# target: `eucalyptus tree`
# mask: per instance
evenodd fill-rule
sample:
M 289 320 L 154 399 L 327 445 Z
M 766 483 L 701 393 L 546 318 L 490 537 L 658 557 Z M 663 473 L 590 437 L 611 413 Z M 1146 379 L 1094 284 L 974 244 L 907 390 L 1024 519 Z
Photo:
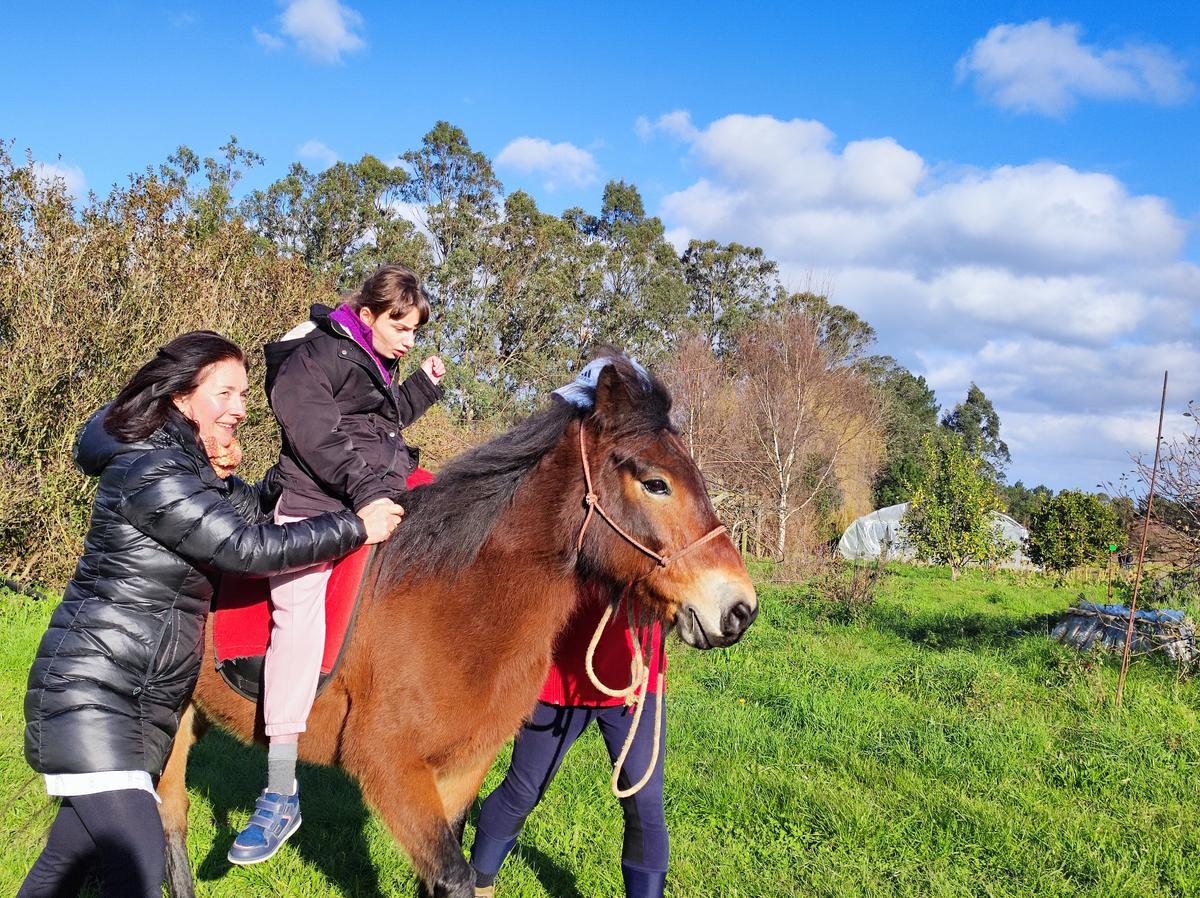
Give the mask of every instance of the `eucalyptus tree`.
M 589 245 L 595 279 L 591 280 L 586 316 L 581 323 L 581 343 L 613 343 L 643 361 L 653 363 L 664 357 L 681 331 L 687 309 L 687 290 L 680 261 L 673 246 L 667 241 L 661 219 L 647 216 L 640 193 L 634 185 L 623 181 L 611 181 L 605 186 L 600 214 L 592 216 L 577 208 L 564 212 L 564 218 Z
M 832 357 L 842 362 L 856 362 L 864 358 L 866 352 L 876 340 L 876 332 L 874 327 L 852 310 L 830 301 L 827 296 L 807 291 L 786 296 L 785 305 L 801 310 L 811 319 L 816 328 L 818 341 Z
M 492 227 L 482 263 L 488 275 L 478 313 L 463 323 L 463 339 L 460 347 L 464 374 L 469 373 L 471 398 L 478 414 L 507 416 L 526 410 L 549 390 L 559 386 L 572 367 L 578 363 L 586 342 L 579 328 L 586 318 L 588 299 L 597 290 L 598 278 L 594 264 L 595 253 L 566 220 L 540 212 L 531 196 L 520 190 L 506 198 L 503 217 Z
M 435 264 L 441 268 L 467 266 L 478 259 L 480 241 L 485 239 L 486 229 L 499 218 L 499 198 L 502 188 L 487 157 L 472 148 L 464 132 L 446 121 L 439 121 L 422 139 L 421 148 L 403 153 L 401 158 L 409 175 L 402 188 L 402 196 L 431 240 Z
M 876 476 L 873 488 L 874 505 L 878 508 L 904 502 L 911 498 L 910 485 L 921 479 L 926 456 L 922 449 L 923 438 L 938 431 L 939 409 L 935 394 L 923 376 L 914 374 L 890 356 L 874 356 L 862 361 L 859 366 L 875 385 L 885 410 L 885 432 L 886 460 Z
M 737 335 L 749 324 L 761 316 L 777 298 L 780 290 L 777 264 L 766 257 L 762 249 L 736 243 L 720 244 L 715 241 L 691 240 L 681 259 L 684 279 L 688 289 L 688 318 L 692 327 L 718 356 L 726 354 L 736 345 Z
M 310 172 L 303 164 L 294 163 L 286 176 L 263 190 L 255 191 L 243 201 L 242 212 L 251 227 L 283 254 L 301 259 L 311 270 L 330 277 L 345 287 L 353 286 L 365 267 L 361 258 L 355 260 L 366 244 L 373 243 L 378 235 L 398 228 L 412 236 L 412 228 L 394 224 L 396 204 L 409 177 L 401 167 L 388 165 L 372 155 L 364 155 L 357 163 L 338 162 L 319 173 Z M 414 249 L 408 248 L 408 255 L 420 254 Z
M 942 425 L 962 437 L 968 450 L 979 454 L 998 481 L 1003 478 L 1002 472 L 1011 459 L 1007 445 L 1000 437 L 1000 419 L 992 403 L 978 386 L 972 381 L 965 399 L 943 417 Z

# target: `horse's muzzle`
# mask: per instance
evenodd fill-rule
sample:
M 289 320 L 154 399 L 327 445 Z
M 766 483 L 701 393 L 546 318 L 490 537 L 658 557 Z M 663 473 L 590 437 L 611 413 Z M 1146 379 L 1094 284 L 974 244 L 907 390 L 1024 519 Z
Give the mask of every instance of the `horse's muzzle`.
M 680 607 L 677 618 L 677 628 L 682 641 L 693 647 L 703 649 L 725 647 L 736 643 L 757 617 L 758 603 L 752 589 L 748 592 L 739 585 L 722 591 L 720 598 L 714 601 L 685 601 Z

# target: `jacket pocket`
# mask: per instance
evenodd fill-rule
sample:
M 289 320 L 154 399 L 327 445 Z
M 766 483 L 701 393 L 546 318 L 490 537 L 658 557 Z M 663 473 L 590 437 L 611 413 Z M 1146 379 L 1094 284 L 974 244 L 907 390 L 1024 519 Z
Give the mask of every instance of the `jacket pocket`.
M 382 416 L 370 414 L 365 416 L 343 417 L 340 425 L 349 438 L 354 448 L 363 462 L 381 478 L 397 466 L 397 450 L 403 440 L 399 436 L 399 427 Z
M 178 637 L 178 624 L 176 615 L 172 611 L 161 629 L 158 641 L 150 664 L 146 672 L 146 682 L 153 680 L 171 665 Z
M 172 621 L 158 651 L 144 687 L 159 703 L 165 695 L 172 701 L 179 699 L 180 681 L 193 678 L 202 658 L 205 615 L 199 616 L 177 611 L 172 616 Z

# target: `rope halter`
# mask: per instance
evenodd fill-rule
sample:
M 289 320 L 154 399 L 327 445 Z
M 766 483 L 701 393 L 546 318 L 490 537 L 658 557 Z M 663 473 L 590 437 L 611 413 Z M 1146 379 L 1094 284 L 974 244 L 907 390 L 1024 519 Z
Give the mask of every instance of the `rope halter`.
M 650 779 L 656 767 L 661 745 L 664 681 L 662 666 L 665 653 L 665 633 L 661 632 L 658 644 L 660 668 L 656 678 L 658 699 L 655 719 L 651 760 L 640 781 L 625 789 L 620 788 L 619 779 L 641 720 L 650 679 L 649 667 L 654 648 L 639 639 L 629 587 L 682 557 L 696 548 L 726 532 L 726 527 L 720 525 L 677 551 L 664 555 L 654 551 L 627 532 L 605 510 L 595 490 L 588 458 L 584 425 L 581 421 L 579 429 L 579 446 L 585 485 L 584 505 L 588 508 L 577 538 L 577 552 L 581 551 L 586 530 L 594 514 L 598 514 L 617 534 L 656 562 L 656 566 L 629 584 L 619 597 L 607 606 L 590 641 L 585 658 L 585 666 L 590 682 L 600 692 L 611 697 L 621 698 L 634 709 L 634 717 L 622 749 L 614 765 L 610 786 L 613 794 L 620 799 L 630 797 L 640 791 Z M 594 655 L 604 630 L 624 599 L 625 601 L 628 632 L 633 646 L 633 657 L 631 663 L 631 682 L 624 688 L 614 689 L 601 682 L 594 670 Z

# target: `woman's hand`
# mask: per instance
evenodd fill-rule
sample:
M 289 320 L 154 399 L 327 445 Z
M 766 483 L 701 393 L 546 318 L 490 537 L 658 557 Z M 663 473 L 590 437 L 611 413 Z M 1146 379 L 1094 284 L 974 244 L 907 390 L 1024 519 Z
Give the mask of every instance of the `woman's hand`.
M 367 533 L 366 545 L 370 545 L 385 541 L 399 524 L 405 510 L 401 506 L 390 499 L 382 498 L 374 501 L 359 509 L 357 513 L 364 523 Z
M 437 355 L 426 358 L 421 364 L 421 368 L 435 385 L 439 384 L 440 380 L 444 377 L 446 369 L 443 360 Z

